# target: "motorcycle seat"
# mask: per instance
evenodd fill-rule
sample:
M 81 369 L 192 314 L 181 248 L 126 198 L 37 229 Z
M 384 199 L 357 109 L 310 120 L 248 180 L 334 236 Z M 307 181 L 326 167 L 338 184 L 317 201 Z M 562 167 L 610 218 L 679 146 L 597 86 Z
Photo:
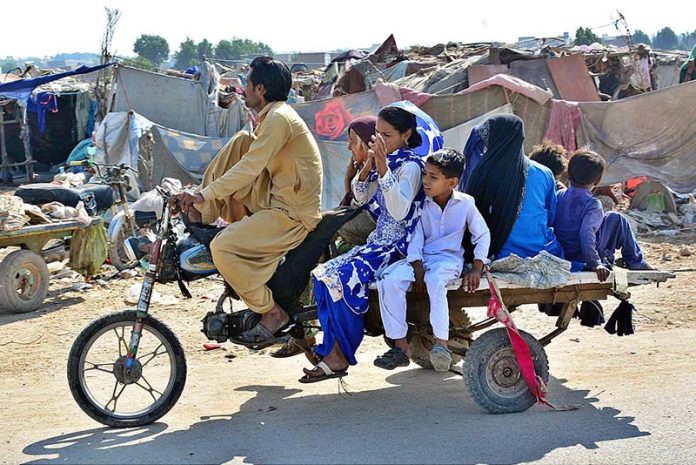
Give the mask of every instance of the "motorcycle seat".
M 39 206 L 55 201 L 70 207 L 76 207 L 79 202 L 82 201 L 88 213 L 93 216 L 110 208 L 114 203 L 114 191 L 109 185 L 95 184 L 87 184 L 77 187 L 66 187 L 62 185 L 47 183 L 39 183 L 20 186 L 14 194 L 19 197 L 26 203 Z
M 309 281 L 311 271 L 315 268 L 332 239 L 343 224 L 356 216 L 362 210 L 354 208 L 337 208 L 322 212 L 322 219 L 315 229 L 309 233 L 302 243 L 296 248 L 287 253 L 276 271 L 267 284 L 272 291 L 274 300 L 288 313 L 292 315 L 302 310 L 299 300 Z

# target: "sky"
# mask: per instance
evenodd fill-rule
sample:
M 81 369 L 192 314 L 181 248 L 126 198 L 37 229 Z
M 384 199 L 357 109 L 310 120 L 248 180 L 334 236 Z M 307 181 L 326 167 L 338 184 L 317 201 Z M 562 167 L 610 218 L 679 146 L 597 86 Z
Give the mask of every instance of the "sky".
M 431 45 L 448 41 L 465 42 L 489 41 L 514 42 L 521 36 L 556 36 L 568 31 L 572 36 L 578 27 L 592 27 L 599 36 L 621 34 L 609 23 L 618 18 L 617 10 L 623 13 L 631 30 L 640 29 L 652 36 L 662 27 L 669 26 L 678 33 L 695 30 L 696 2 L 649 3 L 644 0 L 584 0 L 580 2 L 557 2 L 535 0 L 517 1 L 507 0 L 472 2 L 468 0 L 389 1 L 371 0 L 328 1 L 246 0 L 179 2 L 155 0 L 36 0 L 3 2 L 3 38 L 0 42 L 0 57 L 50 56 L 63 52 L 98 52 L 106 18 L 104 7 L 117 8 L 122 12 L 116 31 L 112 47 L 118 56 L 133 56 L 132 45 L 140 34 L 162 35 L 168 42 L 172 53 L 188 35 L 197 42 L 205 38 L 214 43 L 234 36 L 267 43 L 275 52 L 322 51 L 349 48 L 367 48 L 394 33 L 398 46 Z

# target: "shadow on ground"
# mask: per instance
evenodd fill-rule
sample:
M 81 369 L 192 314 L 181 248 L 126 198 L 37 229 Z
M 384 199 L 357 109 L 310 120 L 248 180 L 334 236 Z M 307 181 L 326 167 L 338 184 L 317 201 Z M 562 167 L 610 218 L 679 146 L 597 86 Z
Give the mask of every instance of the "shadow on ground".
M 67 307 L 85 302 L 85 298 L 81 297 L 69 297 L 64 295 L 70 288 L 54 290 L 49 291 L 48 295 L 38 310 L 26 313 L 13 313 L 7 310 L 0 308 L 0 326 L 26 320 L 38 318 L 50 313 L 61 310 Z
M 590 449 L 598 448 L 598 443 L 650 435 L 632 424 L 634 418 L 622 416 L 616 408 L 595 408 L 596 398 L 589 397 L 587 390 L 570 390 L 564 386 L 565 380 L 550 379 L 550 397 L 555 403 L 581 403 L 580 411 L 555 412 L 543 407 L 535 407 L 523 413 L 504 415 L 490 415 L 481 410 L 470 398 L 459 376 L 416 369 L 399 372 L 386 379 L 393 387 L 342 394 L 296 396 L 302 389 L 268 385 L 244 386 L 237 391 L 256 392 L 256 396 L 242 405 L 239 412 L 205 416 L 185 430 L 170 430 L 164 422 L 137 429 L 119 430 L 100 428 L 81 431 L 42 440 L 26 447 L 23 452 L 37 458 L 30 464 L 119 463 L 222 463 L 235 459 L 249 463 L 514 463 L 534 461 L 557 449 L 578 446 Z

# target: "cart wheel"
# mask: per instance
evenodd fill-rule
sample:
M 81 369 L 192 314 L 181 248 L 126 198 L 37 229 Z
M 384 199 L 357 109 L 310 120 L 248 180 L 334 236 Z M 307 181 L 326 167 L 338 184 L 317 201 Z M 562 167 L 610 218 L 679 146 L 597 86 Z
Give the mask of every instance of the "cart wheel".
M 24 313 L 33 311 L 39 308 L 47 294 L 49 283 L 49 273 L 45 261 L 37 254 L 28 250 L 17 250 L 9 254 L 0 264 L 0 306 L 14 313 Z
M 536 401 L 523 379 L 512 348 L 506 328 L 497 328 L 486 332 L 474 341 L 466 355 L 463 377 L 469 391 L 476 403 L 490 413 L 511 413 L 524 411 L 531 407 Z M 549 377 L 548 360 L 543 347 L 534 337 L 521 330 L 520 333 L 529 346 L 537 375 L 547 382 Z

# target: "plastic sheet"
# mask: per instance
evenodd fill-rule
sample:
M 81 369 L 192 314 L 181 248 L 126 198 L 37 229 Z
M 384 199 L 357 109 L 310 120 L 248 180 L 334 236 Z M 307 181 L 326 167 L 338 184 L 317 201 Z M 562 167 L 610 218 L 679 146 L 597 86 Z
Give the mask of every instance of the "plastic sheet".
M 548 289 L 565 285 L 571 276 L 570 269 L 572 263 L 554 256 L 543 250 L 537 256 L 529 258 L 522 258 L 514 254 L 502 259 L 494 261 L 491 265 L 491 271 L 494 277 L 524 287 L 538 289 Z
M 20 229 L 30 221 L 29 216 L 25 215 L 24 208 L 24 203 L 22 199 L 18 197 L 9 195 L 0 195 L 0 231 L 10 231 Z
M 69 264 L 72 269 L 78 272 L 88 275 L 94 275 L 99 271 L 107 256 L 107 248 L 108 246 L 106 232 L 105 228 L 100 224 L 81 229 L 78 229 L 73 233 L 70 248 L 70 259 Z

